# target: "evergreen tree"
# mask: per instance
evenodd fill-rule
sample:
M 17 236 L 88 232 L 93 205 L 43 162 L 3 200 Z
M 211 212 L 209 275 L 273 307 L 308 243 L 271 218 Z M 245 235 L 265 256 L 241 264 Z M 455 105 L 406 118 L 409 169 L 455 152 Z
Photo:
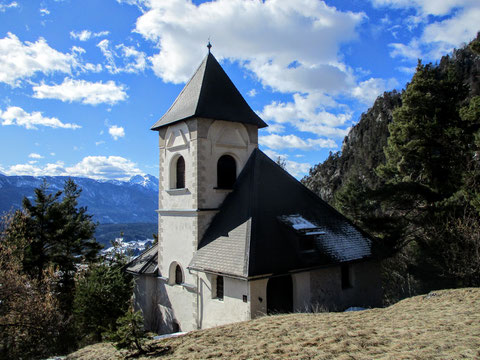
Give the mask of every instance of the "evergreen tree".
M 86 208 L 78 206 L 78 201 L 81 191 L 73 181 L 70 179 L 65 182 L 64 190 L 49 195 L 46 182 L 39 188 L 35 189 L 35 200 L 33 204 L 28 198 L 24 198 L 23 205 L 27 218 L 26 232 L 22 235 L 32 239 L 31 245 L 27 246 L 24 262 L 25 271 L 38 279 L 42 278 L 44 270 L 49 266 L 53 266 L 61 275 L 57 289 L 62 306 L 66 312 L 70 314 L 73 299 L 74 283 L 74 275 L 78 264 L 84 262 L 90 262 L 95 259 L 101 247 L 93 238 L 96 224 L 91 221 L 92 216 L 86 213 Z
M 131 275 L 125 273 L 123 270 L 128 261 L 127 256 L 122 254 L 114 242 L 111 242 L 115 249 L 113 256 L 90 266 L 85 273 L 80 276 L 77 282 L 74 303 L 74 317 L 77 330 L 83 344 L 98 342 L 102 340 L 102 334 L 107 331 L 116 331 L 116 320 L 125 314 L 129 307 L 129 302 L 133 292 L 133 285 Z

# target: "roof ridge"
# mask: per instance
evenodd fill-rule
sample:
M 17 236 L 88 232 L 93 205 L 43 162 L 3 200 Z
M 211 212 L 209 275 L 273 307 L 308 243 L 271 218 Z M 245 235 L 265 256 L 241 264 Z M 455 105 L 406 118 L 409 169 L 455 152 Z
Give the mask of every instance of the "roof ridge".
M 198 93 L 198 97 L 197 99 L 194 113 L 197 114 L 200 102 L 200 99 L 204 90 L 205 86 L 205 78 L 207 70 L 208 63 L 211 57 L 215 58 L 214 57 L 209 50 L 209 53 L 207 54 L 199 67 L 203 65 L 203 63 L 205 63 L 203 75 L 201 81 L 201 85 L 200 90 Z M 187 87 L 187 86 L 188 85 L 184 86 Z

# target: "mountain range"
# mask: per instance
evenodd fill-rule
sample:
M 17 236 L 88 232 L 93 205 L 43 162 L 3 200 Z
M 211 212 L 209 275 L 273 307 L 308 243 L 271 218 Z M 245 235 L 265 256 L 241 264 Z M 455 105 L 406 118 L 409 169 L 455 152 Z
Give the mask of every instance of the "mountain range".
M 87 208 L 89 214 L 93 215 L 93 220 L 102 224 L 135 223 L 156 223 L 157 217 L 155 211 L 158 206 L 158 179 L 150 175 L 135 175 L 127 181 L 109 180 L 103 181 L 79 177 L 71 177 L 82 190 L 79 200 L 79 205 Z M 55 192 L 63 189 L 65 181 L 70 177 L 61 176 L 7 176 L 0 173 L 0 214 L 22 207 L 22 198 L 34 199 L 34 189 L 40 187 L 44 181 L 48 184 L 48 191 Z

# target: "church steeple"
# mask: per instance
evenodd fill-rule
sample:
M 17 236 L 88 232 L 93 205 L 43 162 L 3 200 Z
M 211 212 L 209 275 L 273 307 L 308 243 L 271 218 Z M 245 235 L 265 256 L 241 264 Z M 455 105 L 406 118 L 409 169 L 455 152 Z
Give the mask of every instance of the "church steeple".
M 193 76 L 186 85 L 168 111 L 152 126 L 151 130 L 158 130 L 162 127 L 180 121 L 195 117 L 236 122 L 255 125 L 259 128 L 268 126 L 250 107 L 220 65 L 211 52 L 208 53 Z

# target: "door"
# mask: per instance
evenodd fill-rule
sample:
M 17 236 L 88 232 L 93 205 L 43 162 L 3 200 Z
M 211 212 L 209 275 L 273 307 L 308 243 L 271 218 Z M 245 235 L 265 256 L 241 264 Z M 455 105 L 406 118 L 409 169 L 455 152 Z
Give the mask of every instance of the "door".
M 267 285 L 267 314 L 284 313 L 289 313 L 293 312 L 293 288 L 292 279 L 290 275 L 275 277 L 269 279 Z

